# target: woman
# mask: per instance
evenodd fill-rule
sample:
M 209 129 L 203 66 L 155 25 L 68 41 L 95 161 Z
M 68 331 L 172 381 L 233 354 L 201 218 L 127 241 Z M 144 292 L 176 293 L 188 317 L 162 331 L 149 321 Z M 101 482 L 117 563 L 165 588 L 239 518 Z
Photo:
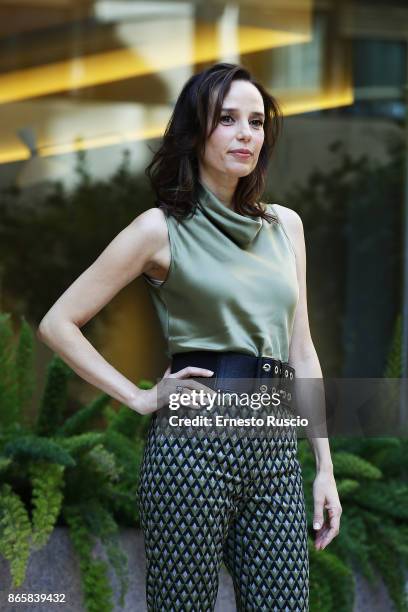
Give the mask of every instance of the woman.
M 179 383 L 178 389 L 192 398 L 193 390 L 208 389 L 228 378 L 248 378 L 264 384 L 258 388 L 269 389 L 276 372 L 280 382 L 286 377 L 321 378 L 322 373 L 310 333 L 307 313 L 305 244 L 301 219 L 297 213 L 283 206 L 258 203 L 265 186 L 268 163 L 279 132 L 281 116 L 277 102 L 242 66 L 221 62 L 190 78 L 181 91 L 160 147 L 146 171 L 157 197 L 158 206 L 141 214 L 113 240 L 94 263 L 64 293 L 45 316 L 39 327 L 39 336 L 83 378 L 141 414 L 154 413 L 145 448 L 141 472 L 140 513 L 145 540 L 147 567 L 146 594 L 149 611 L 214 610 L 220 565 L 223 560 L 233 579 L 238 610 L 308 610 L 309 601 L 309 568 L 306 519 L 301 471 L 297 456 L 296 436 L 285 444 L 258 437 L 244 443 L 242 436 L 222 442 L 221 437 L 167 436 L 159 431 L 158 411 L 169 406 L 169 383 Z M 161 381 L 150 390 L 141 390 L 106 362 L 79 330 L 125 285 L 143 273 L 167 340 L 167 353 L 171 361 Z M 313 443 L 317 472 L 313 486 L 315 549 L 324 549 L 338 533 L 341 510 L 327 438 L 314 438 Z M 196 380 L 208 380 L 208 388 Z M 323 517 L 323 507 L 327 508 L 329 517 Z

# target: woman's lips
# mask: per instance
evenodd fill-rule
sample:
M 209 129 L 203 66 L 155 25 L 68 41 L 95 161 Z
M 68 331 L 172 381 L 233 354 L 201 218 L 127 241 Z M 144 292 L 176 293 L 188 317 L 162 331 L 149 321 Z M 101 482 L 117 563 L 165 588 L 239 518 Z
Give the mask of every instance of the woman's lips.
M 246 159 L 251 157 L 251 153 L 244 153 L 232 151 L 230 153 L 238 158 L 242 159 Z

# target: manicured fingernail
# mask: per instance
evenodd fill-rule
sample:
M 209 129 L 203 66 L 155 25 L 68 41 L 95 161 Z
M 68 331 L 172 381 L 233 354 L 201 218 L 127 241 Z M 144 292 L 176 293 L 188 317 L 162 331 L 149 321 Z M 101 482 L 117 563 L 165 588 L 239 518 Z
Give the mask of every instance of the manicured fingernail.
M 318 529 L 320 528 L 320 524 L 316 522 L 313 524 L 314 529 Z

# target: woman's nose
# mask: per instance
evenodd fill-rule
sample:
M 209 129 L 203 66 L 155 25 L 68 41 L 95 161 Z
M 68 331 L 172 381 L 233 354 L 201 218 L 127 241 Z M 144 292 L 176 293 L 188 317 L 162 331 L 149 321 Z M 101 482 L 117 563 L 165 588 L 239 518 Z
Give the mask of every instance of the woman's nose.
M 247 125 L 241 125 L 241 126 L 239 129 L 239 137 L 243 137 L 247 138 L 251 136 L 251 132 L 249 126 Z

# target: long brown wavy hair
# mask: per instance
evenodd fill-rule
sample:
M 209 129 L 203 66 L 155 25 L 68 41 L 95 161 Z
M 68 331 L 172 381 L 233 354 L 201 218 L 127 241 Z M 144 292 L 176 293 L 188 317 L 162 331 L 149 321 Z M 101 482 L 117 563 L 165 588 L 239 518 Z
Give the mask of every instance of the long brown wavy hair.
M 265 188 L 268 164 L 282 127 L 283 116 L 277 100 L 265 90 L 263 86 L 255 80 L 247 69 L 240 65 L 222 62 L 214 65 L 188 79 L 179 95 L 163 136 L 161 144 L 150 163 L 145 170 L 156 196 L 155 205 L 164 209 L 165 214 L 172 215 L 180 220 L 194 213 L 197 201 L 197 191 L 199 174 L 198 160 L 204 153 L 209 115 L 214 101 L 214 111 L 212 117 L 212 123 L 208 137 L 214 132 L 220 119 L 222 104 L 233 80 L 247 80 L 257 88 L 262 96 L 265 110 L 264 131 L 264 140 L 255 169 L 248 176 L 240 177 L 232 201 L 233 209 L 240 214 L 261 217 L 270 222 L 279 220 L 268 212 L 258 202 Z

